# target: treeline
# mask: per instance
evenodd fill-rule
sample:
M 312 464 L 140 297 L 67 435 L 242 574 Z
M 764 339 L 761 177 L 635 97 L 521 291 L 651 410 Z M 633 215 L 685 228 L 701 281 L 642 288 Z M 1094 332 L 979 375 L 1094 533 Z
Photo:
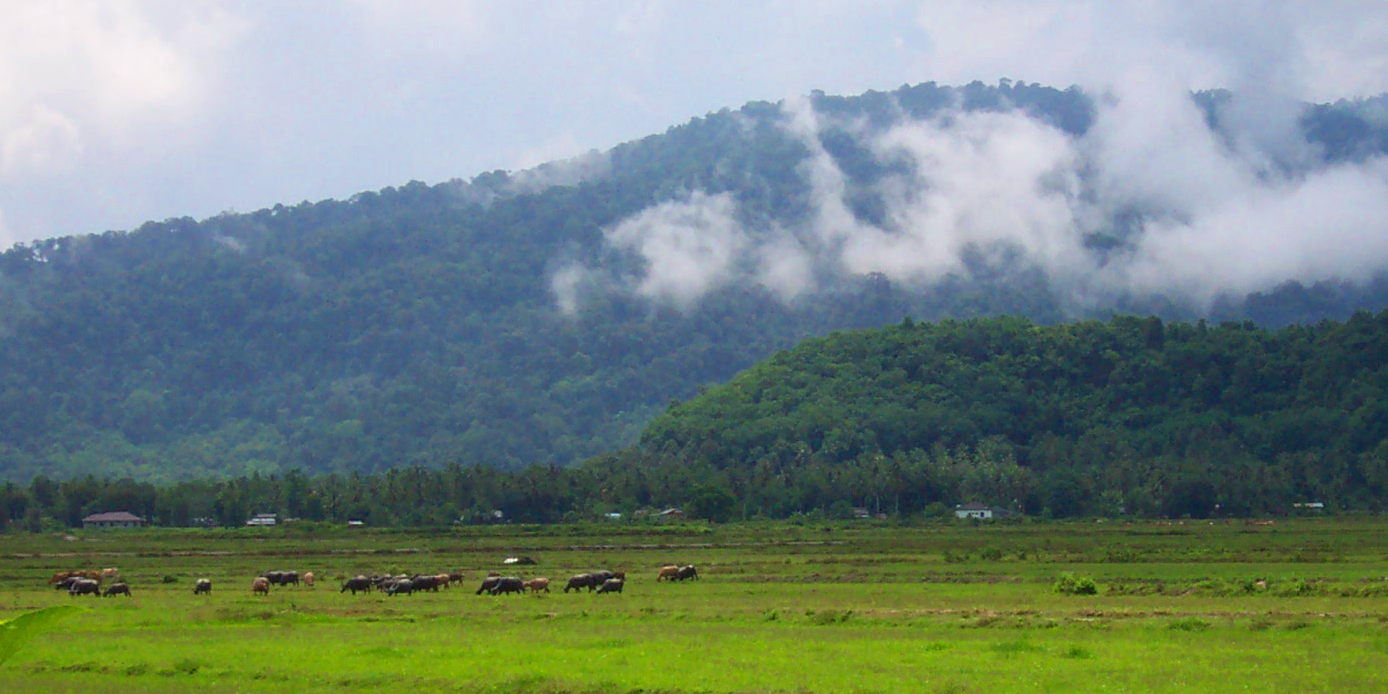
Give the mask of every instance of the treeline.
M 357 518 L 375 525 L 426 525 L 491 521 L 553 522 L 680 506 L 688 516 L 718 520 L 849 515 L 854 507 L 896 516 L 943 515 L 958 503 L 980 502 L 1038 516 L 1237 516 L 1293 513 L 1301 503 L 1320 502 L 1330 509 L 1382 511 L 1388 504 L 1388 317 L 1388 311 L 1273 331 L 1245 323 L 1171 323 L 1133 316 L 1044 327 L 1016 317 L 902 324 L 808 340 L 669 410 L 655 419 L 635 446 L 570 467 L 532 466 L 512 471 L 451 461 L 438 468 L 408 466 L 377 473 L 255 474 L 222 480 L 161 484 L 85 476 L 56 481 L 45 476 L 0 487 L 0 520 L 32 528 L 50 524 L 75 525 L 88 513 L 124 509 L 167 525 L 188 525 L 201 518 L 237 526 L 256 511 L 335 523 Z

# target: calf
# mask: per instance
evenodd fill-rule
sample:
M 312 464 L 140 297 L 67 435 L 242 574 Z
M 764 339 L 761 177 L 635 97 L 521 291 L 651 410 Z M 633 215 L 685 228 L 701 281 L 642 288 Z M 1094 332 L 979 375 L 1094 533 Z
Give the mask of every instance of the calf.
M 597 594 L 610 593 L 621 593 L 624 586 L 624 579 L 610 578 L 603 582 L 596 591 Z
M 547 593 L 549 592 L 549 579 L 544 577 L 536 577 L 524 582 L 523 587 L 530 590 L 533 593 L 537 593 L 542 590 Z
M 118 581 L 108 586 L 103 595 L 105 597 L 109 597 L 122 594 L 128 597 L 131 597 L 131 592 L 129 586 L 123 581 Z
M 252 590 L 253 594 L 263 594 L 268 596 L 270 587 L 270 579 L 263 576 L 254 579 L 252 586 Z
M 202 594 L 210 594 L 212 591 L 212 583 L 210 579 L 202 578 L 195 581 L 194 592 L 195 595 Z

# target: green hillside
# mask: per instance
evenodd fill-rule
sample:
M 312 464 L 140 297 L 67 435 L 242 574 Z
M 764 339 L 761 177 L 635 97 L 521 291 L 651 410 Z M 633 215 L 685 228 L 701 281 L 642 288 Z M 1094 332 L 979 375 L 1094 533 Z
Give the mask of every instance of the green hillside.
M 819 266 L 816 288 L 791 300 L 744 274 L 684 304 L 653 300 L 633 288 L 648 265 L 637 253 L 609 242 L 610 231 L 643 212 L 697 194 L 736 201 L 736 222 L 752 234 L 799 233 L 811 212 L 807 140 L 787 130 L 787 104 L 754 103 L 718 112 L 579 161 L 432 185 L 419 184 L 202 220 L 172 219 L 127 231 L 67 236 L 21 245 L 0 253 L 0 478 L 26 482 L 37 473 L 63 479 L 86 474 L 161 481 L 301 470 L 376 473 L 399 466 L 485 465 L 513 471 L 532 464 L 566 465 L 628 445 L 672 399 L 684 399 L 809 336 L 895 323 L 908 314 L 923 320 L 1009 314 L 1047 323 L 1120 311 L 1179 318 L 1252 319 L 1264 325 L 1310 322 L 1388 306 L 1388 281 L 1289 283 L 1261 294 L 1221 296 L 1210 308 L 1167 296 L 1123 295 L 1077 307 L 1043 270 L 994 254 L 968 254 L 968 266 L 925 285 Z M 851 97 L 813 95 L 809 104 L 829 124 L 813 138 L 843 173 L 852 214 L 868 221 L 883 213 L 879 183 L 896 165 L 873 153 L 862 138 L 900 122 L 959 112 L 1017 112 L 1070 136 L 1092 127 L 1093 100 L 1078 90 L 1005 82 L 951 87 L 930 83 Z M 1310 107 L 1302 123 L 1309 140 L 1323 145 L 1325 161 L 1350 161 L 1383 152 L 1388 141 L 1358 103 Z M 573 267 L 586 271 L 572 288 L 580 299 L 567 308 L 556 287 Z M 1118 231 L 1092 241 L 1096 254 L 1123 246 Z M 1218 93 L 1197 97 L 1216 118 Z
M 720 471 L 753 507 L 775 515 L 844 498 L 880 511 L 915 511 L 933 502 L 970 500 L 1056 515 L 1138 513 L 1150 515 L 1287 512 L 1298 502 L 1319 500 L 1339 507 L 1380 508 L 1388 501 L 1388 312 L 1355 315 L 1350 321 L 1267 331 L 1242 322 L 1215 326 L 1133 318 L 1043 326 L 1018 318 L 912 323 L 809 340 L 658 416 L 642 436 L 641 449 Z

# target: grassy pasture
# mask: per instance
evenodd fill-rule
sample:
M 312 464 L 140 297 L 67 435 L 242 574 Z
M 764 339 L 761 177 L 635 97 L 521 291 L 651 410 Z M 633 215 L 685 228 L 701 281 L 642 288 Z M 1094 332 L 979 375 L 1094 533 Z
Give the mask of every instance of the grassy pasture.
M 89 607 L 0 667 L 0 691 L 335 692 L 414 689 L 492 692 L 659 692 L 1388 691 L 1388 525 L 1379 519 L 1312 519 L 1258 526 L 1227 522 L 893 526 L 879 523 L 650 526 L 615 525 L 471 528 L 416 532 L 295 527 L 212 531 L 148 530 L 0 536 L 0 620 L 47 605 L 79 602 Z M 462 588 L 399 597 L 339 594 L 337 576 L 390 571 L 433 572 L 459 568 L 468 576 Z M 44 585 L 55 569 L 118 567 L 135 592 L 133 598 L 71 598 Z M 513 573 L 556 579 L 553 594 L 489 597 L 472 594 L 482 576 L 511 554 L 527 554 L 540 562 Z M 563 594 L 566 576 L 594 568 L 626 569 L 629 583 L 622 595 Z M 312 570 L 319 586 L 276 588 L 269 597 L 250 595 L 251 577 L 267 569 Z M 655 582 L 656 569 L 664 563 L 695 563 L 704 580 L 675 584 Z M 1051 586 L 1064 571 L 1095 579 L 1098 595 L 1058 595 Z M 193 596 L 193 580 L 212 578 L 212 596 Z

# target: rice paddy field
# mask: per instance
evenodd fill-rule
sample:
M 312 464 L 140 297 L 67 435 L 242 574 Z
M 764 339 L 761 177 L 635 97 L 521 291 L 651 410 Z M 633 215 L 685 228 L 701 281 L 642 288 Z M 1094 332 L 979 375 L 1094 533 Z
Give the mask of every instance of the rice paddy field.
M 59 603 L 85 606 L 0 664 L 0 692 L 336 692 L 381 691 L 478 692 L 1388 692 L 1388 524 L 1382 518 L 1276 520 L 1273 524 L 1226 521 L 897 525 L 883 521 L 802 524 L 509 526 L 408 531 L 333 528 L 312 524 L 224 530 L 146 530 L 0 535 L 0 620 Z M 459 571 L 466 580 L 444 591 L 398 596 L 340 593 L 341 579 L 359 574 Z M 46 584 L 56 570 L 116 567 L 131 587 L 132 597 L 72 597 Z M 492 596 L 473 593 L 487 572 L 554 578 L 550 593 Z M 569 575 L 601 568 L 627 572 L 622 594 L 563 593 Z M 318 585 L 274 587 L 268 595 L 252 595 L 252 578 L 267 570 L 313 571 Z M 665 564 L 694 564 L 700 580 L 656 581 Z M 193 595 L 197 578 L 212 579 L 211 595 Z M 503 559 L 529 555 L 534 566 L 506 566 Z

